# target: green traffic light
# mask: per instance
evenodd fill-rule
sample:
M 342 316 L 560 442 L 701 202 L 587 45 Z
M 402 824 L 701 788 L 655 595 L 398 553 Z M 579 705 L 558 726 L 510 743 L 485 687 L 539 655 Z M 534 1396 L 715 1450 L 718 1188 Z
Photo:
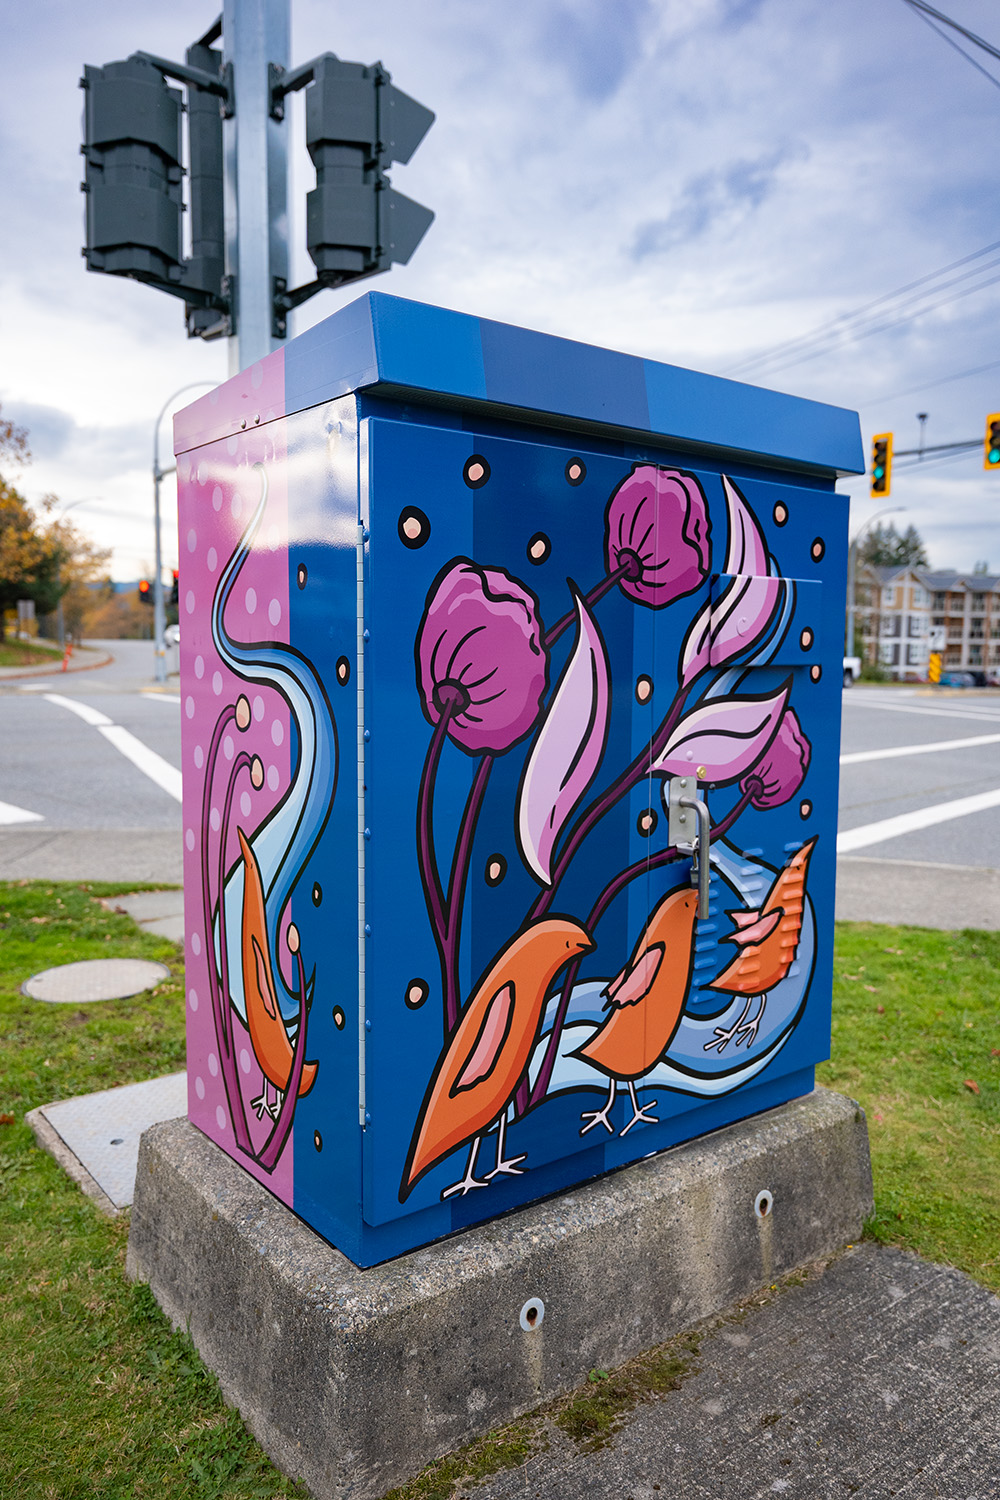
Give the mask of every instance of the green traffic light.
M 1000 463 L 1000 450 L 994 448 L 989 452 L 988 461 L 992 466 Z
M 884 475 L 885 471 L 884 467 L 875 467 L 874 472 L 875 479 L 881 479 Z M 991 454 L 991 462 L 995 461 L 994 457 Z

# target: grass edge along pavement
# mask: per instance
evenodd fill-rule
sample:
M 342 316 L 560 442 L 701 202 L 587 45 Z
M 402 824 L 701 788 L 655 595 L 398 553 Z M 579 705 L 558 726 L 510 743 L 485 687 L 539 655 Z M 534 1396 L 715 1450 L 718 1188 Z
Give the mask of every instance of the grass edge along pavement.
M 26 1500 L 142 1500 L 167 1488 L 175 1498 L 304 1495 L 274 1469 L 183 1335 L 172 1333 L 147 1288 L 130 1286 L 122 1275 L 128 1219 L 105 1220 L 49 1156 L 37 1149 L 22 1116 L 38 1104 L 174 1071 L 183 1065 L 183 968 L 179 949 L 102 906 L 97 898 L 137 887 L 23 882 L 0 884 L 0 1121 L 0 1311 L 7 1355 L 0 1368 L 0 1492 Z M 952 1263 L 1000 1291 L 1000 1025 L 993 1000 L 993 977 L 1000 962 L 1000 934 L 939 932 L 844 923 L 837 928 L 833 1062 L 820 1069 L 821 1081 L 861 1099 L 869 1114 L 876 1179 L 875 1237 Z M 440 1461 L 392 1494 L 393 1500 L 442 1500 L 502 1469 L 519 1467 L 555 1434 L 585 1447 L 602 1447 L 637 1401 L 659 1399 L 695 1370 L 701 1328 L 610 1372 L 595 1370 L 583 1388 Z M 171 968 L 170 981 L 136 999 L 79 1007 L 42 1005 L 18 993 L 24 977 L 56 963 L 107 956 L 159 958 Z

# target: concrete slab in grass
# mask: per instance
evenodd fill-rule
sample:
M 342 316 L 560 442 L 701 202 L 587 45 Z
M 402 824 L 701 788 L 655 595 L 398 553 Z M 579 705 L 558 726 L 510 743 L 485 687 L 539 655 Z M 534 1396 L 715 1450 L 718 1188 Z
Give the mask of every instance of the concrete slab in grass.
M 180 1073 L 41 1106 L 26 1115 L 40 1146 L 50 1151 L 74 1180 L 107 1212 L 113 1214 L 132 1203 L 140 1139 L 144 1131 L 156 1124 L 187 1114 L 186 1072 Z
M 174 1325 L 185 1327 L 232 1402 L 279 1467 L 305 1482 L 318 1500 L 374 1500 L 437 1457 L 580 1383 L 595 1366 L 610 1368 L 728 1306 L 782 1273 L 856 1238 L 873 1204 L 864 1112 L 840 1096 L 821 1091 L 376 1268 L 360 1271 L 185 1120 L 158 1126 L 143 1136 L 130 1229 L 127 1274 L 147 1282 Z
M 184 912 L 183 889 L 176 889 L 133 893 L 105 899 L 102 903 L 109 910 L 130 915 L 145 931 L 182 943 L 184 936 Z

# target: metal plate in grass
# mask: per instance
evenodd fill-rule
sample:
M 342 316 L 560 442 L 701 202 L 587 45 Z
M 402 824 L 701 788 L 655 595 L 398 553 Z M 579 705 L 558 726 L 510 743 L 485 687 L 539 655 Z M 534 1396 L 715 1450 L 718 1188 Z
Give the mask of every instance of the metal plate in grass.
M 161 963 L 134 959 L 99 959 L 62 965 L 40 972 L 23 983 L 22 992 L 31 997 L 45 1002 L 81 1004 L 129 997 L 153 988 L 170 977 L 169 969 Z
M 28 1119 L 41 1145 L 52 1153 L 69 1174 L 108 1212 L 115 1212 L 132 1203 L 140 1135 L 152 1125 L 187 1114 L 186 1072 L 180 1073 L 47 1104 L 31 1112 Z

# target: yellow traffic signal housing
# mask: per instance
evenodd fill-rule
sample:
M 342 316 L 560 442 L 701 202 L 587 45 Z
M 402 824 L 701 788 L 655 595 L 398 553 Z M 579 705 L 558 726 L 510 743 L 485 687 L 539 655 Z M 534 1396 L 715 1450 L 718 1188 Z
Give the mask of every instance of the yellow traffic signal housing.
M 890 492 L 893 440 L 892 432 L 873 436 L 872 445 L 871 477 L 870 494 L 873 497 L 887 496 Z
M 984 469 L 1000 468 L 1000 413 L 989 414 L 986 420 L 986 430 L 984 442 Z

